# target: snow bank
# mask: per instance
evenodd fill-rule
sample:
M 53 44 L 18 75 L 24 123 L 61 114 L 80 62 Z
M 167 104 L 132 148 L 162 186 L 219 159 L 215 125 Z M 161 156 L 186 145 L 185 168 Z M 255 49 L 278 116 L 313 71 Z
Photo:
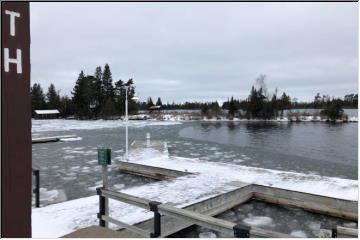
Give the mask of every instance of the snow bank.
M 38 132 L 59 131 L 79 130 L 86 129 L 84 130 L 95 129 L 112 128 L 125 127 L 126 122 L 122 120 L 70 120 L 60 119 L 38 120 L 32 119 L 32 132 L 34 133 Z M 172 121 L 165 121 L 143 120 L 136 121 L 129 121 L 129 127 L 140 127 L 162 125 L 168 125 L 181 124 L 180 122 Z
M 210 119 L 198 117 L 195 118 L 190 116 L 184 115 L 174 115 L 166 114 L 162 116 L 163 120 L 150 119 L 148 120 L 137 120 L 129 121 L 129 126 L 132 127 L 159 126 L 173 125 L 180 124 L 185 121 L 198 121 L 213 122 L 217 121 L 226 122 L 265 122 L 263 121 L 272 122 L 288 122 L 292 121 L 307 122 L 326 122 L 326 119 L 322 119 L 317 116 L 303 116 L 287 118 L 288 117 L 267 120 L 257 119 L 243 119 L 235 118 L 231 120 L 223 117 L 219 118 L 214 118 Z M 81 130 L 101 129 L 106 128 L 112 128 L 125 127 L 126 122 L 122 120 L 70 120 L 60 119 L 38 120 L 32 119 L 32 132 L 34 136 L 39 132 L 58 131 Z M 347 122 L 358 122 L 358 117 L 350 117 Z M 343 120 L 339 120 L 336 122 L 343 122 Z
M 237 188 L 230 183 L 236 181 L 248 182 L 322 195 L 351 200 L 358 200 L 358 182 L 354 180 L 327 177 L 250 167 L 221 163 L 209 162 L 193 159 L 168 156 L 167 152 L 160 152 L 154 149 L 146 149 L 136 149 L 130 152 L 130 162 L 184 171 L 185 169 L 190 172 L 199 173 L 181 177 L 167 181 L 161 181 L 122 190 L 122 192 L 155 201 L 166 203 L 171 203 L 178 207 L 183 207 Z M 98 196 L 83 198 L 32 210 L 33 224 L 32 222 L 33 237 L 59 237 L 80 228 L 98 224 L 97 214 L 98 210 Z M 132 224 L 151 218 L 153 214 L 143 209 L 110 199 L 110 216 L 125 222 Z M 269 219 L 247 219 L 252 222 L 260 222 L 269 221 Z M 110 224 L 111 229 L 116 227 Z

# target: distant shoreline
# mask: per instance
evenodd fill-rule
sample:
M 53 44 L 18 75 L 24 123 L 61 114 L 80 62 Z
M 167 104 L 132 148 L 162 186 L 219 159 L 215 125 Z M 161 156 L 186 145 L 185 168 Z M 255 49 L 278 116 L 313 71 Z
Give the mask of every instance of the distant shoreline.
M 334 121 L 314 115 L 302 115 L 287 117 L 281 117 L 269 119 L 258 119 L 252 118 L 252 119 L 233 117 L 235 118 L 229 118 L 224 116 L 210 117 L 202 116 L 204 115 L 195 116 L 191 114 L 181 113 L 182 114 L 176 113 L 175 114 L 169 113 L 162 113 L 158 114 L 139 114 L 129 115 L 129 121 L 181 121 L 192 121 L 215 122 L 321 122 L 325 123 L 329 122 L 342 123 L 358 123 L 358 117 L 349 117 L 346 119 L 339 119 Z M 125 121 L 125 118 L 122 116 L 114 116 L 113 118 L 107 119 L 98 118 L 94 119 L 81 119 L 73 117 L 63 118 L 56 118 L 59 119 L 65 120 L 94 121 L 98 120 L 111 121 L 117 121 L 115 120 Z M 32 119 L 35 120 L 53 120 L 51 119 Z

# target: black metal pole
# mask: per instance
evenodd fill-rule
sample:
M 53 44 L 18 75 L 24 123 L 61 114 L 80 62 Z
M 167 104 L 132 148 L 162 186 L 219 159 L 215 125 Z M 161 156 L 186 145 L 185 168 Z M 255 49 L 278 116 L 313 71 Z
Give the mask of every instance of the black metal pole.
M 250 231 L 251 227 L 246 225 L 240 224 L 238 224 L 233 227 L 234 233 L 234 237 L 237 238 L 249 238 L 250 236 Z
M 38 209 L 40 206 L 40 176 L 39 171 L 40 170 L 37 169 L 33 170 L 33 174 L 35 177 L 35 190 L 34 188 L 33 193 L 35 193 L 35 205 Z
M 106 200 L 105 202 L 105 197 L 101 195 L 101 192 L 102 188 L 98 188 L 96 189 L 98 196 L 99 194 L 99 212 L 97 216 L 99 219 L 99 226 L 104 227 L 105 227 L 106 223 L 105 225 L 105 220 L 102 219 L 102 216 L 105 215 L 105 210 L 106 206 L 105 204 Z
M 333 228 L 332 231 L 332 238 L 337 238 L 337 228 Z
M 162 204 L 160 202 L 152 201 L 150 203 L 149 201 L 150 210 L 154 212 L 154 232 L 150 234 L 151 239 L 152 238 L 156 238 L 160 236 L 161 234 L 161 216 L 159 212 L 158 211 L 158 205 Z

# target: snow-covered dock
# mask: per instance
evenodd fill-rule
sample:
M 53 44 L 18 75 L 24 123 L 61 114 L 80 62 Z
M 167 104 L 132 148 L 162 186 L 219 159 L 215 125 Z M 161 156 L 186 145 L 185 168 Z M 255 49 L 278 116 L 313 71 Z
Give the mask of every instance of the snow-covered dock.
M 168 180 L 160 181 L 136 187 L 129 188 L 122 191 L 124 193 L 173 205 L 177 207 L 182 208 L 237 189 L 235 182 L 253 183 L 259 185 L 268 186 L 336 198 L 354 201 L 358 201 L 358 182 L 353 180 L 320 176 L 250 167 L 223 163 L 216 163 L 187 158 L 173 157 L 167 155 L 166 147 L 161 150 L 154 148 L 133 148 L 130 154 L 130 162 L 154 167 L 171 169 L 176 171 L 196 173 L 182 176 Z M 99 224 L 97 216 L 99 200 L 94 191 L 94 196 L 74 200 L 51 205 L 41 208 L 33 209 L 32 218 L 33 237 L 59 237 L 79 229 Z M 111 217 L 130 224 L 135 224 L 153 218 L 153 213 L 146 210 L 110 199 L 109 204 Z M 111 228 L 116 229 L 115 225 L 109 224 Z M 119 155 L 118 160 L 123 158 Z

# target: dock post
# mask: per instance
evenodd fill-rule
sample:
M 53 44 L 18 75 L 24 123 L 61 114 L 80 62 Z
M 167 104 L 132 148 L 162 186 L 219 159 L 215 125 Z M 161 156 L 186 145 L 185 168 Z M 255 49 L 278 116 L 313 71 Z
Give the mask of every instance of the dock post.
M 102 219 L 102 216 L 105 215 L 105 198 L 106 197 L 102 196 L 102 188 L 100 187 L 101 188 L 96 188 L 97 193 L 99 196 L 99 214 L 98 212 L 97 216 L 99 219 L 99 226 L 104 227 L 106 226 L 106 224 L 105 220 Z
M 337 230 L 336 226 L 334 227 L 331 226 L 326 224 L 322 224 L 320 228 L 319 237 L 320 238 L 337 238 Z
M 159 212 L 158 211 L 158 205 L 162 204 L 160 202 L 152 201 L 150 203 L 149 201 L 150 210 L 154 212 L 154 232 L 150 234 L 151 239 L 152 238 L 156 238 L 160 236 L 161 234 L 161 216 Z
M 39 170 L 37 169 L 33 169 L 33 174 L 35 177 L 35 187 L 33 191 L 33 192 L 35 195 L 35 207 L 39 208 L 40 206 L 40 177 Z
M 249 238 L 250 236 L 250 231 L 251 227 L 246 225 L 241 224 L 237 224 L 233 227 L 234 233 L 234 237 L 237 238 Z

